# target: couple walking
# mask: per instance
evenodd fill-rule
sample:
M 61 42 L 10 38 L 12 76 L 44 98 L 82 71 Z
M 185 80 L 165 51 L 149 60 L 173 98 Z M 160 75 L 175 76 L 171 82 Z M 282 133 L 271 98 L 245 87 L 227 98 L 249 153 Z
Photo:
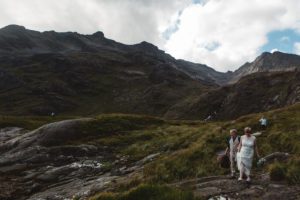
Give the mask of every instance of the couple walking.
M 252 135 L 252 132 L 250 127 L 246 127 L 244 130 L 244 135 L 240 137 L 240 136 L 237 135 L 237 130 L 235 129 L 230 130 L 230 136 L 227 140 L 227 148 L 225 153 L 230 155 L 229 156 L 231 165 L 231 176 L 234 177 L 235 175 L 235 164 L 237 164 L 237 167 L 240 173 L 239 172 L 239 176 L 238 180 L 240 181 L 243 180 L 243 176 L 246 175 L 247 178 L 246 181 L 249 182 L 251 181 L 250 177 L 253 159 L 254 155 L 254 150 L 259 158 L 260 156 L 259 155 L 257 146 L 256 141 L 256 137 Z

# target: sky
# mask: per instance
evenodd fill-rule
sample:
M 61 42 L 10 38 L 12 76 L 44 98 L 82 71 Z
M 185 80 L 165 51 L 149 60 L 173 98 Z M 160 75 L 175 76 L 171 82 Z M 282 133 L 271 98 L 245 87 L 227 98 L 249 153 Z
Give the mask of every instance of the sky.
M 176 58 L 204 64 L 224 72 L 229 70 L 233 71 L 246 62 L 251 62 L 264 51 L 272 52 L 279 51 L 300 55 L 300 0 L 295 0 L 0 0 L 0 27 L 12 24 L 22 25 L 29 29 L 41 31 L 55 30 L 59 32 L 72 31 L 84 34 L 91 34 L 97 31 L 102 31 L 106 37 L 127 44 L 133 44 L 145 41 L 152 43 Z

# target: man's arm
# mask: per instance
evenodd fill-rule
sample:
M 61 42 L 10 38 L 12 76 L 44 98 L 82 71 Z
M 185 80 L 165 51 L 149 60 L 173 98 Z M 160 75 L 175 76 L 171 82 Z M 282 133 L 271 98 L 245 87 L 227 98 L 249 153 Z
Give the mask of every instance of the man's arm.
M 237 136 L 238 144 L 237 144 L 233 147 L 236 149 L 238 149 L 239 145 L 241 141 L 240 140 L 240 136 Z
M 227 155 L 229 150 L 228 146 L 225 151 L 225 155 Z

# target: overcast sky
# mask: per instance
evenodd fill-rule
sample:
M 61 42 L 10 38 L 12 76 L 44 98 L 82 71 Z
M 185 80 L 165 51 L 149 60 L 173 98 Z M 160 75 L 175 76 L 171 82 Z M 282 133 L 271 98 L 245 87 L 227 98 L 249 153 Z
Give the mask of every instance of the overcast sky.
M 12 24 L 22 25 L 27 28 L 42 31 L 48 30 L 63 31 L 74 31 L 86 34 L 90 34 L 100 30 L 107 37 L 126 44 L 132 44 L 147 41 L 153 43 L 173 56 L 195 62 L 206 64 L 220 71 L 234 70 L 247 61 L 251 61 L 264 51 L 272 52 L 278 50 L 283 52 L 300 54 L 300 0 L 295 0 L 0 0 L 0 27 Z

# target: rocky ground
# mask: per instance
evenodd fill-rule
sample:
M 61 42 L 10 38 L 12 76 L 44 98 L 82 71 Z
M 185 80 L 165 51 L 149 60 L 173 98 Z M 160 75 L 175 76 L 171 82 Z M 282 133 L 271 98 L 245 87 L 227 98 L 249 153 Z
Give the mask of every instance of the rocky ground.
M 189 188 L 193 190 L 195 196 L 204 199 L 215 200 L 232 199 L 230 200 L 249 199 L 262 199 L 267 200 L 284 199 L 289 200 L 300 199 L 300 186 L 290 186 L 283 182 L 272 182 L 267 174 L 256 174 L 253 178 L 252 183 L 249 184 L 244 181 L 242 182 L 238 182 L 237 179 L 232 179 L 228 176 L 213 176 L 196 179 L 189 180 L 172 184 L 172 186 L 183 188 Z
M 0 133 L 1 137 L 0 149 L 1 153 L 0 164 L 1 182 L 0 186 L 2 191 L 0 195 L 1 199 L 45 199 L 49 198 L 54 199 L 61 199 L 70 198 L 77 193 L 82 196 L 87 195 L 90 190 L 94 187 L 101 187 L 114 178 L 114 176 L 107 172 L 103 166 L 105 159 L 105 150 L 101 150 L 92 145 L 80 145 L 76 146 L 72 145 L 55 146 L 48 143 L 50 138 L 62 139 L 62 135 L 56 137 L 53 135 L 63 133 L 67 129 L 72 132 L 73 128 L 83 120 L 76 121 L 67 121 L 60 123 L 54 123 L 43 127 L 34 131 L 28 132 L 19 128 L 10 128 L 2 129 Z
M 76 129 L 83 123 L 93 119 L 86 118 L 77 120 L 68 120 L 49 124 L 33 131 L 27 131 L 21 128 L 13 127 L 4 128 L 0 130 L 0 172 L 1 176 L 0 181 L 0 199 L 14 199 L 12 200 L 21 199 L 71 199 L 76 196 L 84 199 L 99 191 L 104 190 L 107 185 L 119 178 L 139 170 L 143 164 L 154 158 L 157 154 L 151 155 L 136 163 L 129 163 L 126 157 L 115 155 L 106 147 L 98 147 L 93 145 L 83 144 L 74 145 L 66 144 L 61 141 L 66 137 L 71 140 L 76 134 Z

